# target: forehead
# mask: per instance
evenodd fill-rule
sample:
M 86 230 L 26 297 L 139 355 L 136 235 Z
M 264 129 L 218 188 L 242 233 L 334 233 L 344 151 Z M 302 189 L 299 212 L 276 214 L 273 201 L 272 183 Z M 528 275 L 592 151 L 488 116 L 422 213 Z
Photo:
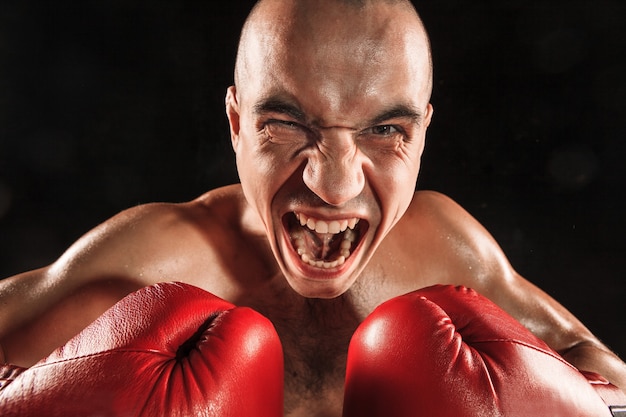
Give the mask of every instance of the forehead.
M 305 111 L 318 112 L 320 118 L 336 118 L 369 111 L 378 112 L 377 107 L 391 107 L 400 102 L 414 106 L 423 106 L 428 102 L 430 77 L 427 42 L 415 16 L 407 16 L 406 9 L 382 4 L 364 8 L 341 6 L 303 10 L 297 7 L 274 14 L 274 18 L 259 22 L 247 46 L 245 77 L 241 81 L 249 99 L 258 101 L 270 96 L 292 97 Z

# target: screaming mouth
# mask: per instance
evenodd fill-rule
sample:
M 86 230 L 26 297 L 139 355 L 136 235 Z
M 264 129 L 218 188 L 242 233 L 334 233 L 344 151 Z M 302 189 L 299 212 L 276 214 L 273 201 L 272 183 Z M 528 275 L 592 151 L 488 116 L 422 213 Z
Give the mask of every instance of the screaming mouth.
M 300 257 L 303 263 L 322 269 L 330 269 L 343 265 L 357 245 L 362 235 L 362 222 L 357 218 L 328 221 L 319 220 L 300 213 L 293 213 L 293 215 L 288 215 L 287 224 L 293 247 Z

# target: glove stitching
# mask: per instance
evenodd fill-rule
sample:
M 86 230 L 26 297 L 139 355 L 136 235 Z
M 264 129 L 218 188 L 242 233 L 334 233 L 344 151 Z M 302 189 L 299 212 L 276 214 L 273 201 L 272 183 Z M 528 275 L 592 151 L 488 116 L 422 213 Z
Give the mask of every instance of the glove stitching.
M 536 346 L 530 343 L 518 340 L 504 339 L 494 338 L 496 339 L 488 339 L 477 341 L 472 341 L 471 344 L 472 345 L 480 343 L 493 343 L 493 342 L 514 344 L 523 346 L 550 356 L 569 366 L 569 367 L 578 371 L 578 369 L 564 359 L 557 353 Z
M 63 359 L 59 359 L 49 362 L 39 363 L 34 365 L 28 369 L 42 368 L 48 366 L 70 362 L 78 360 L 86 359 L 99 356 L 106 356 L 118 353 L 137 353 L 154 354 L 158 355 L 172 359 L 175 359 L 175 354 L 169 354 L 159 350 L 147 349 L 115 349 L 117 350 L 112 350 L 83 355 L 70 358 Z

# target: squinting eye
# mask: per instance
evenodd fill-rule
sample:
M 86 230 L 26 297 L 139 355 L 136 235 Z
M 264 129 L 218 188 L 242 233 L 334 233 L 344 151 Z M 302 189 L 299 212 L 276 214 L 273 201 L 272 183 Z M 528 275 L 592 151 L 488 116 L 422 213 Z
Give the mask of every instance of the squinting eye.
M 297 123 L 289 121 L 277 120 L 275 121 L 274 121 L 271 123 L 277 124 L 282 128 L 294 129 L 298 129 L 299 127 L 299 125 Z
M 307 129 L 296 122 L 281 120 L 268 120 L 265 125 L 265 131 L 269 136 L 273 142 L 293 142 L 305 140 L 307 139 Z

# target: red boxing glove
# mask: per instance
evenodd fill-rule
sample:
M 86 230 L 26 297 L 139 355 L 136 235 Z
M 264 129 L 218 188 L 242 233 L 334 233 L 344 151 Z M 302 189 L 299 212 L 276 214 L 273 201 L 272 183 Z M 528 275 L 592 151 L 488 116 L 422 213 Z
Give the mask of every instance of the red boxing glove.
M 537 417 L 612 416 L 609 408 L 584 376 L 519 323 L 486 298 L 464 287 L 434 286 L 392 299 L 378 307 L 357 329 L 349 347 L 343 417 L 405 416 L 452 417 L 487 417 L 502 416 Z
M 23 372 L 27 369 L 25 368 L 10 364 L 0 364 L 0 391 L 14 380 Z
M 280 417 L 283 411 L 283 360 L 281 344 L 273 326 L 267 319 L 249 308 L 238 308 L 198 288 L 184 284 L 170 283 L 147 287 L 123 299 L 65 345 L 37 364 L 21 373 L 0 392 L 0 416 L 64 416 L 159 416 Z

